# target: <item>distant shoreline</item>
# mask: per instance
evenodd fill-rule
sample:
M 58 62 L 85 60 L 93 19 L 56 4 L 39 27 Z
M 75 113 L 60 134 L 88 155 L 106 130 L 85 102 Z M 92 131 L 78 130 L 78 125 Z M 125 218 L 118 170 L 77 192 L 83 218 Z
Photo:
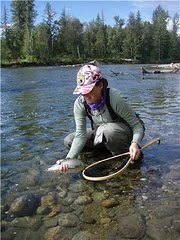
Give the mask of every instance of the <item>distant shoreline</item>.
M 72 66 L 77 64 L 60 63 L 45 63 L 29 62 L 20 62 L 18 63 L 9 63 L 5 64 L 3 63 L 1 64 L 1 68 L 11 68 L 26 67 L 38 67 L 53 66 Z M 80 65 L 82 64 L 78 64 L 76 65 Z
M 153 64 L 152 67 L 157 68 L 167 68 L 172 67 L 173 64 L 177 64 L 180 65 L 180 63 L 142 63 L 138 63 L 122 61 L 108 60 L 93 60 L 93 61 L 75 62 L 70 62 L 66 61 L 62 62 L 52 62 L 46 63 L 30 62 L 26 62 L 8 63 L 1 63 L 0 66 L 2 68 L 11 68 L 28 67 L 46 67 L 51 66 L 68 67 L 79 67 L 87 63 L 96 64 L 123 64 Z

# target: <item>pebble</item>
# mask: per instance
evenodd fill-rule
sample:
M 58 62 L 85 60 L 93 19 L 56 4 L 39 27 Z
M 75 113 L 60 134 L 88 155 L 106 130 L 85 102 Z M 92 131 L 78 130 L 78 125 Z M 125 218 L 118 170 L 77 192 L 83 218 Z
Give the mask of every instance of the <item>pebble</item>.
M 112 198 L 108 198 L 110 199 L 106 199 L 101 202 L 101 205 L 106 208 L 111 208 L 119 205 L 119 203 L 116 199 Z
M 79 222 L 79 218 L 75 215 L 72 213 L 71 214 L 69 213 L 65 214 L 61 214 L 59 218 L 59 222 L 58 220 L 60 226 L 69 227 L 76 227 Z
M 41 206 L 47 206 L 48 207 L 53 205 L 57 203 L 57 197 L 55 193 L 50 192 L 49 194 L 48 192 L 48 195 L 42 197 L 41 200 Z
M 107 224 L 111 223 L 112 219 L 107 217 L 105 218 L 101 218 L 100 220 L 100 224 Z
M 75 201 L 74 203 L 80 205 L 86 205 L 92 203 L 93 199 L 91 197 L 85 196 L 79 196 Z
M 98 237 L 91 233 L 87 231 L 81 231 L 75 235 L 74 236 L 72 239 L 73 240 L 100 240 Z

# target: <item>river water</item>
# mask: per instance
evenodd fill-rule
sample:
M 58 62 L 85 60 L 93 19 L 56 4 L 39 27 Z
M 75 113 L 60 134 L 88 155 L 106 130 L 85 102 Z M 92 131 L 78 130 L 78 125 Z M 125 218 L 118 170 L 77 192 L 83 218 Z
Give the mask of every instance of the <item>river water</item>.
M 76 75 L 79 67 L 47 67 L 9 68 L 1 70 L 1 175 L 2 239 L 97 239 L 159 239 L 178 239 L 180 230 L 180 223 L 178 215 L 179 195 L 179 136 L 180 132 L 179 125 L 179 110 L 180 74 L 153 74 L 141 75 L 141 65 L 100 65 L 103 74 L 108 80 L 109 86 L 120 89 L 134 109 L 140 114 L 146 125 L 146 135 L 143 141 L 147 142 L 149 138 L 160 137 L 161 141 L 160 145 L 156 144 L 144 150 L 144 159 L 142 165 L 137 169 L 128 170 L 124 175 L 114 179 L 98 183 L 89 182 L 83 179 L 81 175 L 82 169 L 74 170 L 64 174 L 51 173 L 44 171 L 47 167 L 63 157 L 67 152 L 63 144 L 64 137 L 75 129 L 73 114 L 73 103 L 76 97 L 72 93 L 76 83 Z M 36 200 L 34 206 L 27 205 L 26 198 Z M 111 70 L 122 73 L 116 76 L 112 74 Z M 30 212 L 26 210 L 29 206 Z

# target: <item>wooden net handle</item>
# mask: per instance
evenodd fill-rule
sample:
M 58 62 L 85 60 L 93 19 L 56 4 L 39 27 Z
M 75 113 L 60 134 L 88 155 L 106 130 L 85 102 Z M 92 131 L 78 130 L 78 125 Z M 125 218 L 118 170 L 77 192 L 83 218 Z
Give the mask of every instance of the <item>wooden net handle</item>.
M 83 170 L 82 174 L 85 179 L 92 181 L 101 181 L 109 179 L 113 177 L 115 177 L 123 173 L 129 165 L 132 160 L 130 157 L 129 159 L 123 168 L 118 171 L 115 173 L 110 174 L 106 176 L 98 177 L 94 177 L 86 176 L 85 171 L 94 166 L 106 161 L 110 160 L 124 156 L 131 154 L 129 153 L 131 152 L 127 152 L 122 154 L 121 154 L 104 159 L 94 163 L 88 166 Z M 148 147 L 157 142 L 160 142 L 160 138 L 155 138 L 153 139 L 142 146 L 141 149 L 142 150 Z

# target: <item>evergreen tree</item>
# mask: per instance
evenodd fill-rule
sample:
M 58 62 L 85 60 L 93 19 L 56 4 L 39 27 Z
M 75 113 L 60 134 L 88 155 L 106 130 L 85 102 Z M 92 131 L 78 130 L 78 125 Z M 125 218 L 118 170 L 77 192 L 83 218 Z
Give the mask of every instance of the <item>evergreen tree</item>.
M 56 13 L 51 7 L 50 3 L 48 1 L 45 8 L 45 16 L 44 21 L 46 32 L 47 33 L 43 36 L 46 36 L 46 39 L 44 39 L 47 45 L 46 48 L 49 59 L 51 59 L 53 55 L 54 51 L 54 42 L 56 34 L 56 20 L 55 22 L 54 18 L 56 14 Z
M 37 13 L 34 9 L 35 6 L 34 1 L 36 0 L 26 0 L 26 7 L 25 11 L 26 15 L 25 21 L 24 36 L 23 50 L 24 58 L 28 59 L 33 57 L 33 32 L 35 19 L 37 15 Z
M 135 36 L 135 31 L 136 21 L 134 13 L 131 12 L 129 15 L 128 23 L 126 28 L 125 29 L 125 38 L 123 44 L 123 54 L 125 58 L 134 59 L 135 57 L 135 45 L 134 47 L 135 40 L 134 42 Z
M 174 61 L 178 61 L 180 58 L 180 37 L 178 37 L 178 28 L 180 24 L 179 17 L 180 16 L 176 13 L 173 18 L 172 20 L 173 24 L 173 28 L 171 32 L 170 33 L 170 42 L 169 57 L 172 62 Z
M 134 43 L 134 61 L 137 62 L 142 62 L 142 34 L 143 27 L 141 18 L 140 13 L 138 10 L 135 21 Z
M 116 59 L 116 58 L 118 55 L 119 51 L 117 49 L 118 44 L 115 43 L 117 43 L 116 39 L 118 38 L 117 34 L 117 30 L 118 31 L 116 27 L 114 27 L 108 26 L 106 30 L 107 40 L 107 57 L 111 58 Z
M 152 35 L 153 31 L 152 24 L 150 22 L 146 21 L 146 23 L 145 21 L 143 25 L 142 36 L 142 63 L 150 63 L 151 59 L 151 52 L 153 47 L 152 44 Z
M 141 20 L 141 15 L 139 11 L 135 14 L 131 12 L 128 18 L 128 24 L 124 27 L 124 20 L 117 16 L 114 17 L 115 23 L 113 27 L 104 24 L 104 16 L 97 15 L 96 19 L 86 23 L 81 23 L 79 19 L 66 14 L 65 9 L 63 10 L 59 19 L 55 19 L 56 13 L 51 7 L 50 3 L 47 2 L 45 9 L 45 16 L 42 22 L 35 26 L 34 25 L 37 14 L 35 10 L 35 0 L 12 0 L 11 4 L 12 20 L 10 25 L 8 21 L 7 10 L 4 10 L 1 26 L 3 27 L 3 32 L 1 38 L 1 47 L 2 61 L 24 61 L 22 60 L 45 62 L 63 61 L 72 62 L 73 60 L 106 59 L 118 61 L 124 58 L 129 58 L 135 62 L 144 63 L 151 62 L 180 61 L 180 36 L 178 35 L 179 21 L 179 15 L 176 13 L 172 19 L 173 29 L 168 32 L 167 25 L 170 18 L 167 12 L 159 5 L 152 14 L 152 23 Z
M 169 17 L 168 12 L 166 11 L 159 5 L 155 10 L 153 13 L 153 19 L 152 17 L 153 27 L 153 43 L 152 60 L 154 60 L 160 62 L 168 57 L 168 47 L 169 37 L 167 29 L 167 21 Z
M 12 19 L 13 27 L 13 31 L 12 29 L 13 36 L 11 40 L 8 42 L 12 45 L 9 45 L 10 50 L 12 51 L 12 55 L 15 59 L 13 60 L 17 60 L 22 58 L 22 50 L 24 37 L 26 18 L 26 1 L 13 0 L 11 4 Z M 11 34 L 10 35 L 11 37 Z
M 95 48 L 96 56 L 97 58 L 101 58 L 105 57 L 106 53 L 106 39 L 105 28 L 104 21 L 101 19 L 99 15 L 97 15 L 96 22 L 95 21 L 96 29 L 96 33 L 97 31 L 96 35 Z
M 83 28 L 83 24 L 78 20 L 80 19 L 75 18 L 71 18 L 71 23 L 69 24 L 71 28 L 70 27 L 71 35 L 71 40 L 72 46 L 71 44 L 72 50 L 72 55 L 76 58 L 77 56 L 80 60 L 81 56 L 81 52 L 82 38 Z
M 123 44 L 123 51 L 125 58 L 129 58 L 133 60 L 135 62 L 141 62 L 142 60 L 142 53 L 143 45 L 142 36 L 143 26 L 139 10 L 136 15 L 136 17 L 134 13 L 130 13 L 129 17 L 128 24 L 125 30 L 126 30 L 125 38 Z
M 124 19 L 122 19 L 118 16 L 115 16 L 114 18 L 115 22 L 115 26 L 113 28 L 111 32 L 112 32 L 112 38 L 109 34 L 108 37 L 108 51 L 110 47 L 114 59 L 119 59 L 123 57 L 122 53 L 122 49 L 124 38 L 125 34 L 124 36 L 125 31 L 124 31 L 123 27 L 125 23 L 124 24 Z
M 48 62 L 49 60 L 49 53 L 48 44 L 47 40 L 49 36 L 48 33 L 47 25 L 45 23 L 41 23 L 37 25 L 34 30 L 34 56 L 37 60 L 39 62 Z
M 61 14 L 61 17 L 59 21 L 59 26 L 58 43 L 60 47 L 60 52 L 63 57 L 68 58 L 66 57 L 76 58 L 76 59 L 81 57 L 81 55 L 80 51 L 82 43 L 83 25 L 79 20 L 79 19 L 71 17 L 66 14 L 65 10 L 63 10 Z
M 28 58 L 26 57 L 32 55 L 33 50 L 32 37 L 33 26 L 36 15 L 36 13 L 34 10 L 34 0 L 26 0 L 22 1 L 14 0 L 11 3 L 12 21 L 11 25 L 8 29 L 6 26 L 6 43 L 10 52 L 9 55 L 12 59 L 13 60 L 21 60 L 24 58 Z
M 2 18 L 1 25 L 3 32 L 2 31 L 2 36 L 6 38 L 6 32 L 8 28 L 8 15 L 7 8 L 4 6 Z
M 71 23 L 70 18 L 66 13 L 65 9 L 64 9 L 61 14 L 61 16 L 59 22 L 59 30 L 58 39 L 58 43 L 60 47 L 60 51 L 61 55 L 62 56 L 66 58 L 71 55 L 71 37 Z
M 96 27 L 96 23 L 93 19 L 92 21 L 87 24 L 86 23 L 84 34 L 83 33 L 84 37 L 83 39 L 84 47 L 84 56 L 88 58 L 94 58 L 92 59 L 96 58 L 96 45 L 95 47 L 96 39 L 97 30 Z
M 8 33 L 9 29 L 8 24 L 9 23 L 8 20 L 8 15 L 6 7 L 4 7 L 3 12 L 3 14 L 1 24 L 2 28 L 3 32 L 2 30 L 1 41 L 1 61 L 5 61 L 10 60 L 10 51 L 8 47 L 7 38 L 8 40 Z

